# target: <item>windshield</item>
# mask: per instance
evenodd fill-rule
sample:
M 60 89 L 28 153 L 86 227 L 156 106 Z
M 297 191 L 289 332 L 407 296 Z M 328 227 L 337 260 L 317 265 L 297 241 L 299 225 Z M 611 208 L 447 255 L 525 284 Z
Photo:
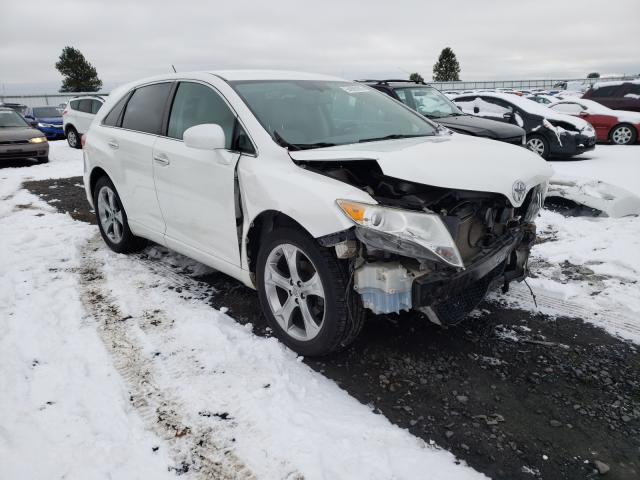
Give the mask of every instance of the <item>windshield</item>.
M 12 110 L 0 110 L 0 128 L 5 127 L 24 127 L 29 126 L 23 118 L 19 114 Z
M 394 90 L 402 102 L 424 115 L 431 118 L 436 118 L 459 115 L 463 114 L 458 107 L 443 94 L 435 88 L 425 87 L 412 87 L 410 88 L 401 88 Z
M 55 107 L 37 107 L 33 109 L 33 113 L 34 117 L 44 118 L 51 117 L 61 117 L 61 112 Z
M 277 143 L 290 149 L 309 149 L 379 140 L 435 135 L 437 127 L 399 104 L 388 96 L 363 85 L 340 81 L 280 80 L 236 81 L 230 83 L 259 121 Z

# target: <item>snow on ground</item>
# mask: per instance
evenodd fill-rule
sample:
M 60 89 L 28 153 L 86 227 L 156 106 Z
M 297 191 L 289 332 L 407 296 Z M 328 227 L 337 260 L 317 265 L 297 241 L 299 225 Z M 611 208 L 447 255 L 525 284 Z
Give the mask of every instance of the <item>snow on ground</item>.
M 50 165 L 0 169 L 0 346 L 2 365 L 0 369 L 0 456 L 3 460 L 3 477 L 36 479 L 149 478 L 175 478 L 176 471 L 191 479 L 228 469 L 214 478 L 298 478 L 319 479 L 360 478 L 375 479 L 404 478 L 455 479 L 485 478 L 471 469 L 455 463 L 453 455 L 421 441 L 356 401 L 332 382 L 305 365 L 274 339 L 259 338 L 221 312 L 169 288 L 171 276 L 140 261 L 140 257 L 113 254 L 97 237 L 97 229 L 62 215 L 18 186 L 23 180 L 74 176 L 82 173 L 81 153 L 59 142 L 51 144 Z
M 640 218 L 636 215 L 619 218 L 597 217 L 567 217 L 544 209 L 537 221 L 538 230 L 543 242 L 535 245 L 532 251 L 531 269 L 535 277 L 528 280 L 534 292 L 540 295 L 550 295 L 560 302 L 552 304 L 556 311 L 542 308 L 543 313 L 554 315 L 566 315 L 578 309 L 575 314 L 620 336 L 640 343 L 640 244 Z M 576 158 L 582 160 L 556 161 L 552 163 L 556 173 L 551 181 L 561 178 L 565 181 L 580 179 L 585 182 L 602 181 L 627 189 L 631 194 L 640 197 L 640 146 L 620 146 L 598 145 L 595 150 Z M 514 302 L 519 305 L 535 309 L 533 302 Z M 564 309 L 562 303 L 566 303 L 569 307 Z

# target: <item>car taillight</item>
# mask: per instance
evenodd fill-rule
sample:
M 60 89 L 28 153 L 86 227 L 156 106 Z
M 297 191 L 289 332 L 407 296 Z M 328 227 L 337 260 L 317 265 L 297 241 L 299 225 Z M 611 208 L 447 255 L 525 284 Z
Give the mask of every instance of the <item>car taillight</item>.
M 84 134 L 82 135 L 81 136 L 81 147 L 84 148 L 86 139 L 86 135 Z

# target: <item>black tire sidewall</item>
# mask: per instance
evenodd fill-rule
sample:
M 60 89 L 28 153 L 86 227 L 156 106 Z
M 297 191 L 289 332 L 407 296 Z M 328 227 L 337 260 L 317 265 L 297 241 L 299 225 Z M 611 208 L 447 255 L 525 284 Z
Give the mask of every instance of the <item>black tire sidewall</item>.
M 290 348 L 302 355 L 315 356 L 330 353 L 334 346 L 336 337 L 340 336 L 344 319 L 339 318 L 341 314 L 338 310 L 339 290 L 335 287 L 344 285 L 344 278 L 337 278 L 327 263 L 327 255 L 323 255 L 320 251 L 321 248 L 313 238 L 297 230 L 288 228 L 283 228 L 268 233 L 263 239 L 257 259 L 256 280 L 258 294 L 261 306 L 269 325 L 274 331 L 279 339 Z M 285 243 L 292 244 L 304 252 L 312 262 L 320 276 L 325 295 L 325 308 L 324 321 L 318 335 L 309 341 L 301 341 L 290 337 L 278 323 L 273 314 L 266 295 L 264 283 L 264 275 L 266 263 L 269 254 L 276 246 Z M 335 267 L 339 267 L 337 258 L 336 263 Z
M 127 215 L 116 189 L 109 177 L 103 176 L 98 179 L 93 190 L 93 196 L 94 208 L 96 219 L 101 235 L 103 239 L 110 249 L 118 253 L 128 253 L 139 249 L 139 239 L 133 235 L 129 227 Z M 116 201 L 122 212 L 123 216 L 123 233 L 121 241 L 118 243 L 111 241 L 106 234 L 100 220 L 98 208 L 98 194 L 104 185 L 110 187 L 116 196 Z
M 610 136 L 610 140 L 612 144 L 617 145 L 633 145 L 637 140 L 637 132 L 633 126 L 629 124 L 617 124 L 611 131 Z M 613 136 L 616 130 L 623 127 L 625 127 L 630 129 L 632 133 L 632 134 L 631 138 L 629 142 L 624 144 L 620 144 L 616 143 L 613 139 Z

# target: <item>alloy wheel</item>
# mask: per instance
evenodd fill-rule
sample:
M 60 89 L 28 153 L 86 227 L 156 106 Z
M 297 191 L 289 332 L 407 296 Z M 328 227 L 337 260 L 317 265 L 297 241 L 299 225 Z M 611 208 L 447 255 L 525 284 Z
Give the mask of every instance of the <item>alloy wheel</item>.
M 615 129 L 612 135 L 612 139 L 615 144 L 621 145 L 625 145 L 631 142 L 633 134 L 630 127 L 622 126 Z
M 75 148 L 77 145 L 77 137 L 76 132 L 72 129 L 68 131 L 67 135 L 67 139 L 70 146 Z
M 124 225 L 123 214 L 122 210 L 118 205 L 115 193 L 109 186 L 103 186 L 98 193 L 98 202 L 97 207 L 102 228 L 106 235 L 113 243 L 117 244 L 121 242 L 123 237 Z
M 300 341 L 309 341 L 318 335 L 323 325 L 325 313 L 325 292 L 318 272 L 310 258 L 299 248 L 290 244 L 279 244 L 268 255 L 264 273 L 264 284 L 267 301 L 274 316 L 280 327 L 291 337 Z
M 541 156 L 545 153 L 545 146 L 543 140 L 539 138 L 532 138 L 527 141 L 527 147 L 532 151 L 537 154 Z

